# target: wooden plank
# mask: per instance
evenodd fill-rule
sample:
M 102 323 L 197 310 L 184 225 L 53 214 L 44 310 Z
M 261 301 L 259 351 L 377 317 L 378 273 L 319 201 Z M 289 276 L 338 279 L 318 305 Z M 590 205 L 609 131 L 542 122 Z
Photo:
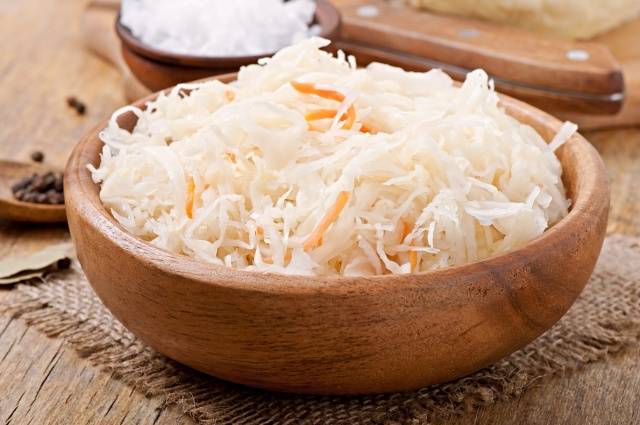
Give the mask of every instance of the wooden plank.
M 0 0 L 0 33 L 6 41 L 0 60 L 0 112 L 3 118 L 0 128 L 0 158 L 27 160 L 32 149 L 44 149 L 52 164 L 62 165 L 68 153 L 81 134 L 124 102 L 121 77 L 112 67 L 82 50 L 79 21 L 87 2 L 82 0 L 49 1 L 29 0 Z M 73 350 L 26 327 L 23 322 L 0 315 L 0 423 L 32 424 L 185 424 L 190 422 L 175 410 L 162 408 L 159 400 L 147 398 L 77 356 Z M 541 382 L 517 401 L 501 402 L 478 413 L 456 419 L 450 423 L 462 425 L 472 424 L 555 423 L 577 424 L 640 423 L 639 411 L 633 408 L 640 403 L 640 371 L 637 367 L 640 351 L 620 356 L 554 380 Z M 604 157 L 612 178 L 612 210 L 609 231 L 640 235 L 640 191 L 636 188 L 640 177 L 640 128 L 630 129 L 595 133 L 588 135 Z M 67 238 L 67 232 L 63 226 L 27 226 L 0 222 L 0 257 L 12 253 L 26 253 L 53 241 Z M 65 97 L 72 93 L 88 104 L 88 116 L 79 117 L 65 106 Z M 9 296 L 9 290 L 0 290 L 0 304 Z
M 481 66 L 491 75 L 523 85 L 534 86 L 561 91 L 608 95 L 621 90 L 619 65 L 607 47 L 598 43 L 576 42 L 538 34 L 524 30 L 479 20 L 415 10 L 410 7 L 398 6 L 382 0 L 363 0 L 360 5 L 340 6 L 343 19 L 342 40 L 370 46 L 378 46 L 400 53 L 425 57 L 438 62 L 472 70 Z M 590 54 L 588 61 L 573 61 L 567 55 L 567 51 L 582 49 Z M 360 14 L 362 5 L 377 8 L 378 13 L 372 16 Z
M 50 423 L 83 424 L 91 423 L 100 424 L 138 423 L 151 424 L 186 424 L 191 422 L 176 411 L 163 409 L 159 400 L 145 398 L 142 394 L 114 379 L 109 374 L 101 372 L 87 361 L 80 360 L 74 352 L 63 345 L 61 341 L 48 339 L 19 320 L 12 320 L 6 316 L 0 318 L 0 385 L 4 393 L 0 399 L 0 422 L 15 424 L 45 424 Z
M 361 64 L 377 61 L 386 62 L 409 69 L 422 71 L 436 67 L 442 67 L 457 80 L 462 78 L 460 69 L 482 67 L 495 77 L 497 89 L 542 108 L 556 111 L 561 117 L 578 123 L 582 128 L 599 129 L 640 124 L 640 44 L 636 42 L 640 25 L 640 17 L 586 42 L 559 41 L 545 36 L 531 37 L 531 32 L 482 21 L 415 10 L 399 1 L 390 3 L 379 0 L 332 0 L 343 12 L 344 29 L 340 47 L 356 56 Z M 558 93 L 553 93 L 537 90 L 533 86 L 553 87 L 569 91 L 571 78 L 550 77 L 543 72 L 530 72 L 539 59 L 552 64 L 548 71 L 555 66 L 567 72 L 565 53 L 573 48 L 600 54 L 605 63 L 613 58 L 619 62 L 625 82 L 625 98 L 621 106 L 619 100 L 592 102 Z M 361 5 L 376 6 L 380 13 L 376 16 L 360 15 L 358 11 Z M 511 84 L 515 81 L 533 83 L 530 87 Z M 585 81 L 579 91 L 589 86 L 594 90 L 597 86 Z M 617 72 L 608 76 L 617 75 L 611 82 L 621 83 Z M 581 82 L 577 71 L 573 83 Z M 513 65 L 522 60 L 523 69 Z M 473 36 L 459 36 L 470 32 Z M 524 51 L 524 56 L 516 59 Z
M 536 385 L 524 396 L 517 400 L 509 402 L 501 402 L 477 412 L 452 421 L 451 425 L 525 424 L 529 425 L 572 424 L 606 425 L 615 424 L 640 424 L 640 411 L 636 408 L 640 403 L 640 377 L 637 372 L 637 360 L 640 355 L 640 350 L 635 350 L 633 355 L 612 357 L 607 363 L 600 363 L 590 366 L 588 370 L 580 370 L 558 379 Z

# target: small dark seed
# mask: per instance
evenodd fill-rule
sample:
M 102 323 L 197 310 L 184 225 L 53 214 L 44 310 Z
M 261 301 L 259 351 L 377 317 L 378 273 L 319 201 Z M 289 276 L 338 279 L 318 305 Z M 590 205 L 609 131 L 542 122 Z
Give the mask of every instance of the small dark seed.
M 62 192 L 63 190 L 63 180 L 62 175 L 57 175 L 54 184 L 54 189 L 58 192 Z
M 55 184 L 56 178 L 54 174 L 52 173 L 48 173 L 43 177 L 44 187 L 43 191 L 50 190 L 48 189 L 53 189 Z
M 46 194 L 42 193 L 40 193 L 36 195 L 35 201 L 38 203 L 47 203 L 47 198 Z
M 42 192 L 46 187 L 46 183 L 43 177 L 43 176 L 38 175 L 32 182 L 30 186 L 31 190 L 37 192 Z
M 86 111 L 86 105 L 75 97 L 76 96 L 71 96 L 67 98 L 67 105 L 72 108 L 80 115 L 84 115 Z
M 27 202 L 36 202 L 36 198 L 38 195 L 37 193 L 29 192 L 27 192 L 23 197 L 22 201 Z
M 44 153 L 40 151 L 33 151 L 31 155 L 31 159 L 36 162 L 43 162 L 45 157 Z
M 53 200 L 52 204 L 58 204 L 56 205 L 64 204 L 64 198 L 63 194 L 57 192 L 53 198 Z
M 68 258 L 64 258 L 57 261 L 57 268 L 60 270 L 65 270 L 69 268 L 71 264 L 71 260 Z
M 19 190 L 26 189 L 30 184 L 32 179 L 29 177 L 25 177 L 16 182 L 12 187 L 12 192 L 16 192 Z
M 23 200 L 23 197 L 24 199 L 26 193 L 24 189 L 20 189 L 14 192 L 14 197 L 19 200 Z
M 53 190 L 49 190 L 46 194 L 49 203 L 52 204 L 60 204 L 64 203 L 64 198 L 62 194 Z

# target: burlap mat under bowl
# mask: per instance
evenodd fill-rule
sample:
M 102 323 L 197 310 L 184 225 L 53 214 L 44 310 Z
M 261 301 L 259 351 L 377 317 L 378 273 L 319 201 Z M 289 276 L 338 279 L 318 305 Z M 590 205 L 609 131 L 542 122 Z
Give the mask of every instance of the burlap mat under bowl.
M 637 342 L 640 335 L 640 239 L 612 235 L 607 240 L 595 272 L 584 292 L 566 316 L 545 334 L 526 347 L 486 369 L 454 382 L 424 388 L 413 392 L 363 397 L 319 397 L 284 395 L 241 387 L 206 376 L 176 363 L 147 348 L 110 315 L 93 292 L 81 271 L 76 269 L 50 277 L 43 283 L 19 286 L 10 305 L 4 307 L 5 312 L 21 317 L 28 323 L 52 337 L 64 338 L 84 356 L 103 368 L 112 372 L 148 395 L 161 397 L 200 423 L 264 424 L 269 423 L 315 423 L 330 424 L 438 422 L 451 415 L 463 413 L 494 402 L 518 396 L 540 377 L 556 374 L 605 357 Z

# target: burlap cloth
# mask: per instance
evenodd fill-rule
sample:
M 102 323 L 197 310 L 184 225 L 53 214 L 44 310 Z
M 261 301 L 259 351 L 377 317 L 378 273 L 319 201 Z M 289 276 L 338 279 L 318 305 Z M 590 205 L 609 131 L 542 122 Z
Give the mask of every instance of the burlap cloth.
M 612 235 L 607 240 L 595 272 L 584 292 L 565 317 L 550 330 L 531 344 L 494 365 L 455 382 L 423 388 L 412 392 L 362 397 L 319 397 L 284 395 L 241 387 L 206 376 L 175 363 L 145 346 L 110 315 L 95 295 L 79 269 L 55 275 L 38 284 L 22 285 L 15 290 L 12 302 L 4 308 L 5 312 L 20 317 L 49 336 L 66 339 L 80 354 L 149 395 L 160 397 L 200 423 L 232 424 L 311 423 L 333 424 L 382 423 L 417 423 L 440 422 L 448 416 L 467 412 L 494 402 L 518 396 L 539 378 L 560 373 L 600 359 L 638 342 L 640 335 L 640 239 Z

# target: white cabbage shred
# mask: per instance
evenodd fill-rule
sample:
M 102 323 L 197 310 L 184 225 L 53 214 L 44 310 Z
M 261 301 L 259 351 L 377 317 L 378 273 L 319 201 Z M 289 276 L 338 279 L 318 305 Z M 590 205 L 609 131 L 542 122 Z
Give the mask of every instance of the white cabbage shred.
M 459 88 L 439 69 L 419 74 L 376 63 L 357 70 L 353 58 L 335 57 L 319 49 L 329 42 L 313 37 L 281 51 L 272 58 L 242 69 L 236 82 L 227 85 L 217 81 L 180 86 L 148 103 L 145 110 L 133 110 L 140 118 L 132 133 L 118 127 L 116 116 L 131 109 L 119 110 L 101 134 L 104 145 L 98 168 L 90 167 L 94 181 L 101 184 L 100 199 L 124 228 L 157 247 L 211 263 L 244 269 L 308 275 L 368 275 L 425 271 L 478 260 L 522 246 L 568 214 L 569 204 L 561 178 L 562 168 L 553 150 L 571 137 L 577 128 L 567 123 L 549 146 L 536 131 L 504 113 L 485 71 L 473 70 Z M 337 110 L 336 117 L 307 121 L 310 111 Z M 290 83 L 304 83 L 326 94 L 308 93 Z M 349 124 L 349 111 L 355 111 L 355 120 Z

